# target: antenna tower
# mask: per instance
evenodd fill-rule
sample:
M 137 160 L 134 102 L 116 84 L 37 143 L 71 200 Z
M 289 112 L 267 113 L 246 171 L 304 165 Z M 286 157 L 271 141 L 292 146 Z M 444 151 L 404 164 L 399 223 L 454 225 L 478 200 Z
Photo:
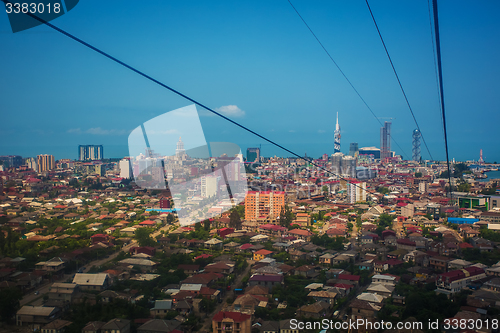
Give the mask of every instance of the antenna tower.
M 418 162 L 420 161 L 421 157 L 421 152 L 420 143 L 421 133 L 418 129 L 414 129 L 412 137 L 413 137 L 412 144 L 412 160 Z

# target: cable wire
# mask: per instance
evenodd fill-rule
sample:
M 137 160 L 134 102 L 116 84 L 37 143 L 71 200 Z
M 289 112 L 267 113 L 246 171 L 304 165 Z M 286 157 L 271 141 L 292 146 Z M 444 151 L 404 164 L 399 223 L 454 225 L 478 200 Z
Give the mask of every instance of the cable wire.
M 324 51 L 351 87 L 355 92 L 371 113 L 376 119 L 382 127 L 384 126 L 377 116 L 375 114 L 371 108 L 367 103 L 353 84 L 348 78 L 344 72 L 333 58 L 325 47 L 310 27 L 305 20 L 292 3 L 291 0 L 287 0 L 296 13 L 310 32 L 314 37 Z M 397 142 L 391 135 L 391 138 L 401 151 L 404 155 L 408 156 Z
M 375 26 L 385 51 L 390 63 L 399 85 L 412 116 L 418 130 L 420 131 L 423 142 L 432 161 L 433 159 L 432 154 L 431 154 L 424 137 L 423 133 L 420 128 L 417 121 L 411 106 L 398 75 L 394 65 L 387 48 L 373 13 L 369 4 L 368 0 L 365 0 L 367 6 Z
M 234 121 L 218 112 L 188 96 L 173 88 L 159 81 L 139 70 L 127 64 L 113 56 L 97 48 L 77 37 L 39 17 L 29 12 L 23 14 L 26 14 L 53 29 L 100 54 L 147 79 L 176 94 L 222 118 L 231 123 L 277 147 L 300 159 L 301 159 L 313 165 L 319 169 L 349 183 L 372 194 L 378 193 L 374 191 L 370 191 L 343 177 L 325 168 L 310 160 L 303 157 L 279 144 L 272 140 L 267 138 L 245 126 Z M 10 0 L 0 0 L 3 2 L 13 4 Z
M 445 110 L 444 91 L 443 84 L 441 59 L 440 40 L 439 32 L 438 13 L 437 0 L 433 0 L 434 27 L 435 33 L 437 66 L 438 70 L 439 82 L 440 93 L 441 109 L 443 123 L 444 139 L 445 144 L 446 156 L 448 175 L 449 185 L 448 187 L 450 199 L 451 199 L 452 191 L 451 172 L 449 158 L 448 144 L 447 131 Z

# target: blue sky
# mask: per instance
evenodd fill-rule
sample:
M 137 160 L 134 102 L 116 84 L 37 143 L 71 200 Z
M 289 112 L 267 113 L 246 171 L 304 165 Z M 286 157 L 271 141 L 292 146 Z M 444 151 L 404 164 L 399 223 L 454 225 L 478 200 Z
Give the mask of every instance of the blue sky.
M 231 118 L 298 153 L 316 157 L 333 151 L 333 132 L 338 111 L 342 132 L 342 151 L 347 154 L 350 142 L 358 142 L 360 146 L 379 146 L 380 125 L 334 66 L 286 0 L 264 1 L 149 1 L 140 5 L 136 2 L 86 0 L 52 23 L 199 101 L 226 114 Z M 127 142 L 130 131 L 153 117 L 192 104 L 45 26 L 12 34 L 6 14 L 0 14 L 1 70 L 1 91 L 0 154 L 19 154 L 26 157 L 44 153 L 54 154 L 58 158 L 77 158 L 77 144 L 104 144 L 105 157 L 121 157 L 128 154 Z M 500 119 L 499 104 L 496 92 L 500 90 L 500 44 L 499 1 L 439 1 L 444 83 L 448 125 L 450 157 L 458 160 L 477 159 L 481 148 L 487 161 L 500 161 L 499 139 L 496 133 Z M 378 117 L 393 118 L 393 137 L 401 147 L 402 151 L 393 143 L 393 150 L 407 158 L 411 158 L 411 135 L 415 126 L 388 61 L 364 1 L 295 1 L 294 4 Z M 371 6 L 424 136 L 435 159 L 445 159 L 445 153 L 435 74 L 427 1 L 370 1 Z M 261 144 L 264 156 L 287 154 L 221 119 L 199 112 L 207 141 L 234 141 L 244 149 Z M 423 159 L 429 157 L 422 144 Z

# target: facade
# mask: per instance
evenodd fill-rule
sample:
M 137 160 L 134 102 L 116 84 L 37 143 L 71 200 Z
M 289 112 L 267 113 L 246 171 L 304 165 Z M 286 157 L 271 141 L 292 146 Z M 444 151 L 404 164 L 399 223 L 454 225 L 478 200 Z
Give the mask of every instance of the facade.
M 103 146 L 101 145 L 79 145 L 78 149 L 79 151 L 79 161 L 98 160 L 102 160 L 103 158 Z
M 247 162 L 259 162 L 260 160 L 260 148 L 247 148 L 247 159 L 246 157 Z
M 212 325 L 213 333 L 228 333 L 232 332 L 237 333 L 251 333 L 251 316 L 249 315 L 237 312 L 220 311 L 213 317 L 212 321 Z
M 359 155 L 373 155 L 373 158 L 376 159 L 380 159 L 381 153 L 381 149 L 374 147 L 361 147 L 363 148 L 359 148 Z
M 8 156 L 0 156 L 0 161 L 2 161 L 4 166 L 8 168 L 17 168 L 20 166 L 25 164 L 24 161 L 24 160 L 21 156 L 17 155 L 10 155 Z
M 438 275 L 436 282 L 437 290 L 435 291 L 447 294 L 451 294 L 459 292 L 470 283 L 483 278 L 486 277 L 485 271 L 481 268 L 473 266 L 471 266 L 463 269 L 455 270 L 445 273 Z
M 347 186 L 347 196 L 349 203 L 363 202 L 366 201 L 366 183 L 364 182 L 350 182 Z
M 358 143 L 350 143 L 349 156 L 351 156 L 355 158 L 357 158 L 359 154 L 359 150 Z
M 37 158 L 37 164 L 36 162 L 37 168 L 37 172 L 39 173 L 52 170 L 55 169 L 55 160 L 53 155 L 49 155 L 45 154 L 46 155 L 38 155 Z
M 128 179 L 132 178 L 132 167 L 130 159 L 126 158 L 125 158 L 121 160 L 120 159 L 119 165 L 120 173 L 120 177 L 123 178 Z
M 245 200 L 245 219 L 248 221 L 255 221 L 261 217 L 275 219 L 279 216 L 285 204 L 285 192 L 273 191 L 265 191 L 261 192 L 255 191 L 248 191 Z
M 209 175 L 210 176 L 205 176 L 201 178 L 201 196 L 205 198 L 208 198 L 217 195 L 219 177 L 217 177 Z
M 382 160 L 386 159 L 390 157 L 391 149 L 391 122 L 386 121 L 380 131 L 380 145 L 381 149 L 380 150 L 380 159 Z

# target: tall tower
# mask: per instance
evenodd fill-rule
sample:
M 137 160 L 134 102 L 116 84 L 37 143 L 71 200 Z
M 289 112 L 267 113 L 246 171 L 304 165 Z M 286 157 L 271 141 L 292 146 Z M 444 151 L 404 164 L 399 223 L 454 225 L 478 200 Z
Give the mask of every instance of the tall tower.
M 418 129 L 414 129 L 412 137 L 413 137 L 412 144 L 412 160 L 418 162 L 420 161 L 421 157 L 421 152 L 420 143 L 421 133 Z
M 480 153 L 480 157 L 478 163 L 480 164 L 484 164 L 483 156 L 483 152 L 481 148 Z
M 334 133 L 334 154 L 340 152 L 340 137 L 341 139 L 340 128 L 338 118 L 338 113 L 337 111 L 336 127 Z
M 390 143 L 391 134 L 390 136 L 391 127 L 391 124 L 393 123 L 386 121 L 381 129 L 380 144 L 381 148 L 380 149 L 380 156 L 381 162 L 389 157 L 390 157 L 391 150 Z
M 181 157 L 185 154 L 184 144 L 181 139 L 181 137 L 179 137 L 179 141 L 177 142 L 176 149 L 176 157 L 180 158 Z

